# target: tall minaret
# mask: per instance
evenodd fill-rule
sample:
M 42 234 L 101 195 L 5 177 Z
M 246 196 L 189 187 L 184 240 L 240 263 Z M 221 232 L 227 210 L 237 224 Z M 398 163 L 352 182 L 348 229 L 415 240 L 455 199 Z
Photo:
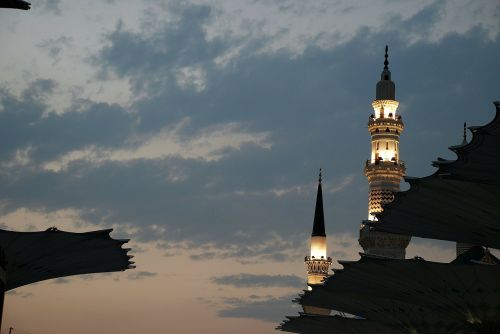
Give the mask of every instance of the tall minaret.
M 310 255 L 305 257 L 305 262 L 307 269 L 307 284 L 309 289 L 311 289 L 316 285 L 322 284 L 323 279 L 328 275 L 332 261 L 331 257 L 327 257 L 327 245 L 325 229 L 322 192 L 322 172 L 320 168 L 317 192 L 316 204 L 310 247 Z M 318 307 L 304 305 L 303 308 L 304 312 L 309 314 L 326 315 L 330 315 L 330 309 L 326 309 Z
M 305 262 L 307 269 L 307 283 L 309 286 L 319 284 L 321 284 L 324 278 L 328 275 L 328 271 L 332 261 L 330 257 L 327 257 L 327 245 L 325 229 L 322 192 L 322 172 L 320 168 L 317 192 L 316 204 L 312 234 L 311 233 L 310 256 L 305 256 Z
M 371 137 L 371 159 L 366 162 L 364 171 L 369 183 L 368 220 L 376 221 L 374 214 L 382 211 L 382 205 L 392 201 L 394 197 L 393 192 L 398 191 L 405 172 L 404 162 L 400 160 L 399 143 L 399 138 L 404 128 L 401 116 L 396 114 L 399 103 L 395 98 L 395 85 L 391 78 L 391 73 L 388 67 L 388 48 L 386 45 L 384 67 L 381 75 L 381 79 L 376 86 L 376 98 L 372 104 L 374 112 L 369 118 L 368 127 Z M 405 251 L 411 237 L 373 231 L 367 226 L 361 225 L 359 242 L 366 254 L 377 255 L 401 259 L 405 259 Z

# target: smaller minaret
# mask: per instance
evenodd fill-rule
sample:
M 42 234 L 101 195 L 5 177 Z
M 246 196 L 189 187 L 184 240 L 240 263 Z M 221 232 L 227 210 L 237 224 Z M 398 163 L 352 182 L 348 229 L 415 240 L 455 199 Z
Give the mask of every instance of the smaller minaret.
M 315 211 L 312 234 L 311 233 L 310 255 L 305 257 L 305 262 L 307 269 L 307 284 L 309 289 L 311 289 L 316 285 L 322 284 L 323 280 L 328 276 L 329 270 L 333 260 L 325 254 L 327 254 L 327 243 L 325 229 L 322 190 L 322 170 L 320 169 L 317 192 L 316 204 Z M 304 305 L 303 308 L 304 312 L 308 314 L 325 315 L 330 315 L 330 309 Z
M 332 263 L 331 257 L 327 257 L 327 245 L 324 220 L 324 216 L 322 192 L 322 172 L 320 168 L 314 219 L 313 228 L 311 236 L 310 255 L 305 257 L 305 262 L 307 269 L 307 283 L 309 286 L 314 285 L 321 284 L 323 280 L 328 274 L 329 268 Z

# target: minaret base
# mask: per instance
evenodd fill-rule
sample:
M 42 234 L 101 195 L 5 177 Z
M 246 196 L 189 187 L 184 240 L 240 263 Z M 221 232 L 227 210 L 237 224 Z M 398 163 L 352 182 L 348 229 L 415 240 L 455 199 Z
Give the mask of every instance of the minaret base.
M 386 257 L 396 259 L 405 259 L 406 253 L 406 248 L 411 240 L 411 236 L 407 236 L 371 230 L 368 226 L 364 226 L 360 231 L 359 245 L 361 245 L 365 253 L 366 254 Z

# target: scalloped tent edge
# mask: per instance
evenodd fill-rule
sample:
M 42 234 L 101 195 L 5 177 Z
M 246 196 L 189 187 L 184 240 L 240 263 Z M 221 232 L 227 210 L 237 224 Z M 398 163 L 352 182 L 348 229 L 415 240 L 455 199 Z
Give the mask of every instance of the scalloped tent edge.
M 361 259 L 357 261 L 339 261 L 343 267 L 327 278 L 323 285 L 314 287 L 311 291 L 304 291 L 294 302 L 302 305 L 332 310 L 338 314 L 327 316 L 321 316 L 302 313 L 297 316 L 289 316 L 276 328 L 283 331 L 307 334 L 327 333 L 331 334 L 378 333 L 459 333 L 463 334 L 486 333 L 496 333 L 500 327 L 499 315 L 500 303 L 498 284 L 500 284 L 500 270 L 498 265 L 492 265 L 478 261 L 443 263 L 428 261 L 418 258 L 404 260 L 361 254 Z

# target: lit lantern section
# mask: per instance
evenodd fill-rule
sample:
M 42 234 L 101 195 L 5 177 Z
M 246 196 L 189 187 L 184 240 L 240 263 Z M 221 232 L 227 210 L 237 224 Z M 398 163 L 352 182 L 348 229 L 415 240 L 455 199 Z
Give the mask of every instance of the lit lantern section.
M 372 146 L 370 164 L 385 162 L 399 163 L 399 137 L 404 128 L 404 125 L 399 115 L 395 115 L 399 102 L 394 100 L 375 100 L 372 104 L 374 112 L 369 118 L 368 129 L 371 135 L 371 144 Z
M 400 160 L 399 143 L 400 134 L 403 132 L 404 126 L 401 116 L 396 114 L 397 109 L 399 102 L 395 100 L 375 100 L 372 104 L 374 112 L 369 118 L 368 125 L 368 130 L 371 136 L 371 158 L 366 162 L 365 171 L 370 186 L 368 216 L 368 220 L 376 220 L 374 214 L 382 211 L 382 205 L 393 200 L 392 192 L 399 190 L 399 185 L 405 173 L 405 169 L 404 162 Z
M 326 259 L 327 248 L 326 247 L 326 236 L 312 236 L 311 239 L 310 255 L 312 259 Z

